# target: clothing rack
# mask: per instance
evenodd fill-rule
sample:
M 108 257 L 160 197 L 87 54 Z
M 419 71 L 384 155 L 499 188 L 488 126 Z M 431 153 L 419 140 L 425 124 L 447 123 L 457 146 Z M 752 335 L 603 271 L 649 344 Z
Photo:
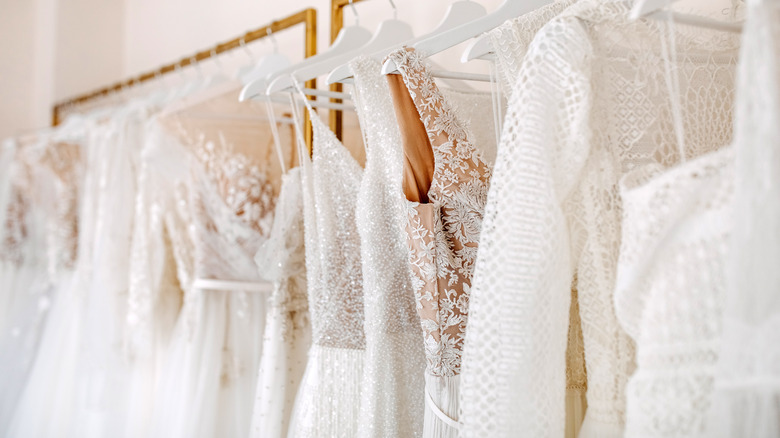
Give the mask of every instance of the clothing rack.
M 339 33 L 344 26 L 344 15 L 343 8 L 365 0 L 331 0 L 331 17 L 330 30 L 331 44 L 335 41 Z M 331 110 L 329 113 L 329 126 L 339 140 L 343 140 L 343 114 L 341 110 Z M 338 83 L 330 85 L 330 90 L 336 92 L 342 92 L 343 88 L 341 83 Z M 333 103 L 342 103 L 342 99 L 332 98 L 329 100 Z
M 282 19 L 274 21 L 269 24 L 226 42 L 218 44 L 213 47 L 183 58 L 178 61 L 140 75 L 59 103 L 55 104 L 52 111 L 52 126 L 56 126 L 61 122 L 60 116 L 63 109 L 100 98 L 128 87 L 158 78 L 162 75 L 177 71 L 182 68 L 216 56 L 222 53 L 242 47 L 247 43 L 262 39 L 282 30 L 301 24 L 305 24 L 305 40 L 304 57 L 316 55 L 317 45 L 316 23 L 317 19 L 316 8 L 307 8 Z M 308 112 L 304 118 L 305 132 L 305 140 L 311 154 L 312 140 L 312 132 Z M 307 88 L 316 88 L 316 79 L 305 82 Z M 344 0 L 345 4 L 349 0 Z

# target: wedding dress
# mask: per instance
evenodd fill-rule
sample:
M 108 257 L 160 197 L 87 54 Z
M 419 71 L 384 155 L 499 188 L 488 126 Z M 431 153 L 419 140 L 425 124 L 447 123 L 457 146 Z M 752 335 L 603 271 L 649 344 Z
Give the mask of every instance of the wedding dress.
M 351 62 L 354 79 L 353 96 L 363 135 L 366 152 L 366 163 L 357 200 L 356 224 L 360 237 L 364 299 L 366 347 L 358 432 L 357 437 L 419 437 L 423 429 L 425 359 L 421 334 L 408 268 L 408 252 L 403 231 L 406 214 L 401 185 L 403 156 L 400 135 L 387 83 L 381 72 L 381 64 L 370 58 L 360 57 Z
M 150 435 L 172 437 L 247 436 L 251 423 L 251 409 L 261 349 L 261 335 L 264 323 L 265 299 L 254 257 L 270 228 L 274 194 L 262 171 L 248 157 L 237 152 L 228 144 L 209 140 L 183 145 L 171 136 L 162 136 L 160 144 L 150 144 L 147 158 L 155 161 L 151 165 L 175 175 L 170 198 L 165 205 L 169 210 L 161 212 L 166 216 L 179 283 L 185 294 L 165 349 L 154 398 L 155 405 Z M 156 156 L 152 155 L 155 148 L 161 149 Z M 184 168 L 177 172 L 172 167 Z
M 308 354 L 308 363 L 295 401 L 288 436 L 292 438 L 316 438 L 320 437 L 349 438 L 358 436 L 357 429 L 359 420 L 365 341 L 360 239 L 355 221 L 355 206 L 363 170 L 337 138 L 319 118 L 316 113 L 309 108 L 313 130 L 313 154 L 310 160 L 305 152 L 301 152 L 306 263 L 309 308 L 312 330 L 312 345 Z
M 28 377 L 36 355 L 40 337 L 49 309 L 51 288 L 47 280 L 45 228 L 43 211 L 39 196 L 34 196 L 38 191 L 32 168 L 27 164 L 25 148 L 36 146 L 25 142 L 9 141 L 4 146 L 0 172 L 3 176 L 0 188 L 0 266 L 0 367 L 0 435 L 4 436 Z
M 3 364 L 21 363 L 23 370 L 10 370 L 4 377 L 19 379 L 24 386 L 11 409 L 11 416 L 5 433 L 10 437 L 34 436 L 38 437 L 73 436 L 77 423 L 75 419 L 79 412 L 76 408 L 80 388 L 78 384 L 81 345 L 79 317 L 83 316 L 82 307 L 76 297 L 79 290 L 74 274 L 79 245 L 79 218 L 84 157 L 83 137 L 77 136 L 72 141 L 61 142 L 46 138 L 40 143 L 26 148 L 22 151 L 26 174 L 19 189 L 33 215 L 40 214 L 40 231 L 41 245 L 36 248 L 45 256 L 45 267 L 34 274 L 40 277 L 38 284 L 14 291 L 15 301 L 12 310 L 17 320 L 12 322 L 15 330 L 13 342 L 3 343 Z M 29 238 L 34 236 L 36 225 L 26 221 L 25 229 L 19 237 Z M 20 357 L 11 357 L 9 353 L 16 354 Z
M 739 65 L 734 142 L 735 171 L 732 230 L 726 262 L 724 314 L 719 359 L 715 374 L 715 392 L 705 437 L 749 436 L 759 438 L 780 436 L 780 352 L 776 336 L 780 328 L 780 282 L 776 264 L 780 257 L 780 207 L 778 203 L 780 131 L 777 121 L 780 113 L 780 3 L 776 0 L 748 0 Z
M 493 49 L 500 85 L 506 95 L 511 95 L 521 83 L 514 80 L 518 76 L 529 45 L 538 31 L 548 22 L 572 4 L 575 0 L 564 0 L 551 3 L 520 17 L 511 20 L 487 33 Z M 577 295 L 577 291 L 573 287 L 569 315 L 569 324 L 566 355 L 566 417 L 565 438 L 576 438 L 584 418 L 586 407 L 587 374 L 585 368 L 584 348 Z M 487 337 L 479 331 L 485 326 L 475 325 L 467 331 L 464 347 L 464 355 L 462 368 L 461 399 L 478 398 L 480 393 L 486 390 L 486 382 L 479 378 L 479 369 L 470 370 L 472 354 L 477 363 L 485 351 L 497 347 L 494 343 L 486 342 Z M 472 405 L 465 401 L 461 421 L 465 423 L 482 422 L 489 423 L 493 411 L 489 410 L 474 411 Z M 482 307 L 482 301 L 491 299 L 476 293 L 470 301 L 470 313 L 479 315 Z
M 444 98 L 419 54 L 411 49 L 402 48 L 388 55 L 399 68 L 406 90 L 398 90 L 409 94 L 416 110 L 408 111 L 405 106 L 406 101 L 399 99 L 395 101 L 398 117 L 419 117 L 426 140 L 433 153 L 433 168 L 426 202 L 407 202 L 407 229 L 412 285 L 423 331 L 423 338 L 427 362 L 425 374 L 425 406 L 423 437 L 458 437 L 457 425 L 461 350 L 467 324 L 468 304 L 472 273 L 478 247 L 482 216 L 490 179 L 490 167 L 472 141 L 473 137 L 451 105 Z M 392 81 L 392 86 L 400 86 L 399 81 Z
M 483 391 L 472 391 L 463 400 L 463 436 L 513 436 L 519 431 L 534 437 L 562 437 L 565 429 L 566 353 L 573 279 L 578 293 L 587 371 L 587 410 L 579 437 L 622 437 L 625 419 L 625 384 L 633 369 L 633 345 L 616 320 L 613 303 L 614 279 L 620 240 L 620 203 L 617 186 L 619 178 L 629 170 L 654 161 L 668 167 L 680 160 L 672 115 L 677 112 L 673 100 L 683 109 L 686 156 L 694 157 L 729 142 L 736 38 L 703 29 L 673 29 L 676 45 L 675 67 L 686 93 L 671 93 L 663 56 L 668 38 L 667 23 L 629 20 L 627 3 L 619 0 L 580 0 L 544 26 L 531 43 L 511 95 L 486 208 L 472 294 L 480 305 L 470 317 L 469 336 L 475 336 L 473 344 L 486 338 L 488 347 L 468 352 L 470 380 L 483 385 Z
M 637 368 L 627 384 L 626 437 L 700 437 L 705 430 L 705 420 L 712 396 L 714 371 L 718 353 L 725 288 L 726 255 L 728 251 L 728 238 L 732 226 L 731 209 L 733 194 L 733 149 L 727 148 L 712 154 L 708 154 L 664 172 L 660 165 L 650 165 L 627 174 L 621 181 L 623 212 L 622 242 L 616 280 L 615 309 L 621 324 L 636 343 Z
M 277 200 L 273 224 L 268 240 L 262 245 L 255 258 L 261 275 L 274 284 L 274 288 L 268 300 L 268 313 L 263 340 L 262 355 L 259 370 L 252 422 L 251 436 L 257 438 L 287 438 L 290 418 L 295 399 L 307 362 L 307 353 L 311 345 L 311 330 L 306 292 L 307 282 L 306 276 L 302 192 L 300 166 L 282 176 L 282 186 Z

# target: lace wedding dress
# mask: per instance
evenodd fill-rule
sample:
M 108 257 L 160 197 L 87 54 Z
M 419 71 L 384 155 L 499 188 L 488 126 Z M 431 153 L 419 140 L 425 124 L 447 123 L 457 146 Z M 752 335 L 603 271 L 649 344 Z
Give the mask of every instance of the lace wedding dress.
M 176 210 L 163 212 L 174 220 L 169 229 L 179 280 L 184 292 L 183 303 L 171 335 L 155 396 L 154 419 L 151 426 L 151 436 L 178 437 L 248 436 L 251 423 L 252 402 L 261 352 L 265 310 L 265 296 L 261 292 L 259 275 L 253 258 L 270 230 L 274 198 L 271 187 L 262 171 L 247 157 L 232 150 L 230 145 L 209 141 L 183 146 L 171 138 L 166 142 L 152 146 L 179 152 L 178 156 L 160 155 L 158 159 L 179 158 L 172 162 L 160 163 L 163 167 L 182 166 L 187 172 L 174 182 L 173 199 Z
M 575 0 L 564 0 L 551 3 L 518 18 L 511 20 L 487 33 L 493 49 L 500 84 L 505 93 L 510 96 L 521 83 L 514 80 L 518 76 L 529 45 L 538 31 L 548 22 L 572 4 Z M 565 438 L 576 438 L 584 418 L 586 407 L 587 374 L 585 368 L 584 348 L 577 295 L 577 291 L 573 287 L 569 315 L 569 324 L 566 355 L 566 409 Z M 478 363 L 484 350 L 496 347 L 479 330 L 484 326 L 476 325 L 468 330 L 464 345 L 464 356 L 462 368 L 461 399 L 469 399 L 479 397 L 479 393 L 485 390 L 485 382 L 479 378 L 479 370 L 471 371 L 471 355 Z M 470 303 L 470 312 L 480 314 L 483 300 L 490 300 L 489 296 L 477 294 L 472 296 Z M 466 416 L 475 415 L 490 417 L 491 411 L 471 412 L 467 410 L 471 405 L 465 401 Z M 485 418 L 479 421 L 491 421 Z M 471 379 L 472 375 L 478 378 Z
M 406 214 L 401 184 L 403 155 L 400 135 L 386 79 L 380 72 L 381 64 L 373 59 L 360 57 L 350 63 L 354 77 L 353 99 L 358 115 L 366 149 L 366 162 L 357 202 L 356 222 L 360 238 L 364 299 L 366 347 L 358 437 L 416 437 L 421 435 L 423 428 L 425 358 L 418 317 L 408 269 L 408 252 L 403 231 Z
M 469 336 L 476 336 L 472 344 L 485 339 L 485 347 L 468 351 L 468 379 L 483 386 L 481 391 L 471 391 L 462 398 L 462 429 L 464 437 L 513 436 L 519 431 L 534 437 L 561 437 L 565 430 L 566 356 L 572 283 L 576 279 L 587 369 L 587 410 L 579 437 L 622 437 L 625 419 L 625 384 L 633 369 L 633 345 L 616 320 L 613 303 L 614 279 L 620 240 L 620 203 L 617 184 L 623 173 L 644 164 L 656 162 L 669 167 L 679 160 L 678 144 L 690 158 L 729 142 L 737 38 L 701 29 L 667 29 L 668 24 L 651 21 L 629 21 L 627 4 L 619 0 L 580 0 L 544 26 L 532 41 L 510 98 L 485 214 L 472 294 L 480 304 L 469 317 Z M 664 59 L 672 59 L 681 83 L 668 82 Z M 682 112 L 685 136 L 678 141 L 672 114 Z M 676 41 L 676 57 L 664 56 L 671 33 Z M 682 94 L 670 92 L 670 86 L 691 91 Z
M 627 384 L 626 437 L 700 437 L 705 431 L 705 421 L 712 395 L 715 364 L 717 360 L 725 289 L 726 256 L 732 221 L 731 209 L 733 194 L 733 149 L 728 148 L 688 162 L 666 172 L 657 164 L 628 173 L 622 180 L 623 222 L 621 249 L 617 272 L 615 299 L 616 313 L 623 326 L 636 343 L 637 368 Z
M 290 419 L 295 399 L 307 362 L 307 353 L 311 345 L 311 329 L 306 292 L 307 288 L 303 215 L 303 200 L 300 166 L 284 174 L 280 193 L 277 200 L 273 225 L 268 239 L 259 250 L 255 259 L 261 274 L 275 285 L 268 301 L 268 312 L 263 341 L 262 356 L 259 368 L 252 423 L 251 436 L 257 438 L 287 438 Z
M 421 56 L 414 50 L 403 48 L 388 55 L 395 61 L 427 135 L 427 140 L 433 150 L 434 166 L 428 197 L 430 201 L 425 203 L 408 203 L 408 214 L 406 227 L 410 252 L 411 279 L 422 327 L 427 363 L 425 375 L 425 409 L 423 437 L 458 437 L 457 425 L 461 350 L 467 324 L 468 304 L 471 280 L 478 247 L 482 216 L 490 179 L 490 168 L 480 152 L 472 143 L 472 135 L 439 90 Z
M 363 170 L 335 136 L 310 108 L 314 139 L 312 159 L 306 159 L 307 153 L 301 153 L 306 263 L 309 308 L 312 330 L 312 345 L 308 354 L 308 362 L 295 402 L 288 436 L 298 438 L 316 438 L 320 437 L 349 438 L 356 437 L 359 419 L 365 345 L 360 239 L 355 220 L 355 206 Z
M 776 264 L 780 257 L 780 208 L 778 191 L 780 187 L 780 127 L 777 122 L 780 115 L 780 3 L 776 0 L 748 0 L 745 27 L 743 33 L 739 67 L 734 141 L 735 171 L 732 230 L 726 262 L 726 284 L 722 341 L 715 376 L 715 392 L 705 437 L 724 437 L 738 436 L 767 438 L 780 436 L 780 351 L 776 337 L 780 327 L 780 281 Z
M 47 139 L 22 151 L 25 168 L 18 194 L 26 198 L 23 202 L 31 215 L 26 218 L 35 221 L 36 212 L 41 215 L 38 224 L 26 220 L 19 232 L 9 238 L 34 238 L 38 228 L 41 245 L 35 247 L 45 255 L 45 268 L 36 272 L 43 282 L 13 292 L 16 296 L 13 311 L 18 320 L 12 322 L 16 331 L 13 343 L 3 343 L 3 363 L 9 365 L 21 360 L 30 362 L 21 364 L 30 374 L 11 369 L 3 377 L 20 379 L 24 386 L 11 409 L 12 414 L 6 432 L 7 436 L 34 436 L 38 437 L 74 436 L 80 412 L 76 408 L 80 387 L 78 383 L 82 335 L 79 322 L 84 315 L 83 308 L 79 299 L 81 290 L 74 276 L 79 244 L 79 214 L 83 169 L 83 138 L 79 137 L 66 143 Z M 20 357 L 11 357 L 7 353 L 14 353 Z

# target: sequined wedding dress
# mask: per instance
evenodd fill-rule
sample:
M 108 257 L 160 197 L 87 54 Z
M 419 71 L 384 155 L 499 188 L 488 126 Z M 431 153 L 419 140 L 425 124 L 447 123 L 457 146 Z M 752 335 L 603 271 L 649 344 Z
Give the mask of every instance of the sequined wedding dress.
M 293 409 L 289 433 L 289 438 L 317 438 L 321 437 L 350 438 L 357 436 L 359 418 L 365 344 L 360 239 L 355 221 L 355 206 L 363 170 L 346 149 L 310 108 L 314 138 L 313 155 L 310 161 L 303 152 L 302 176 L 306 263 L 309 308 L 312 331 L 312 345 L 308 354 L 308 361 Z
M 308 308 L 303 215 L 303 197 L 301 183 L 301 168 L 297 167 L 284 174 L 280 193 L 276 205 L 273 225 L 268 239 L 258 251 L 255 260 L 262 275 L 275 285 L 268 301 L 268 311 L 263 340 L 262 356 L 259 369 L 252 422 L 251 436 L 255 438 L 287 438 L 290 420 L 295 399 L 307 362 L 307 353 L 311 345 L 311 327 Z
M 624 173 L 640 165 L 657 162 L 668 167 L 680 160 L 672 115 L 681 107 L 685 128 L 685 152 L 692 158 L 729 141 L 737 40 L 719 33 L 698 29 L 675 30 L 677 71 L 684 87 L 697 92 L 680 94 L 671 93 L 663 56 L 669 35 L 668 25 L 652 21 L 629 21 L 627 4 L 619 0 L 580 0 L 544 26 L 531 43 L 511 94 L 486 210 L 472 294 L 480 304 L 469 320 L 469 332 L 489 340 L 488 347 L 467 355 L 469 380 L 482 386 L 480 391 L 470 391 L 462 400 L 463 437 L 508 437 L 520 432 L 535 437 L 561 437 L 565 430 L 566 357 L 572 284 L 577 287 L 587 370 L 587 410 L 579 437 L 622 437 L 625 420 L 625 384 L 633 369 L 633 344 L 618 323 L 613 306 L 614 277 L 620 242 L 620 202 L 617 182 Z
M 356 222 L 361 241 L 366 347 L 358 437 L 420 437 L 423 429 L 425 359 L 421 334 L 408 268 L 408 252 L 403 231 L 406 214 L 401 184 L 403 155 L 400 135 L 386 79 L 380 72 L 381 64 L 370 58 L 360 57 L 350 63 L 354 77 L 353 96 L 363 135 L 366 152 L 366 163 L 357 200 Z

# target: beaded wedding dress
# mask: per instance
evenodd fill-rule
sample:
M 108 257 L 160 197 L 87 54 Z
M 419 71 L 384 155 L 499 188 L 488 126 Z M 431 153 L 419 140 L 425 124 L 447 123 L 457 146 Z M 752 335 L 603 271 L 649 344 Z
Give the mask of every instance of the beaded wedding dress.
M 350 63 L 354 77 L 353 96 L 363 135 L 366 152 L 366 162 L 357 202 L 356 222 L 361 241 L 361 250 L 364 299 L 366 347 L 358 437 L 420 437 L 423 428 L 425 359 L 418 317 L 409 275 L 407 250 L 403 230 L 406 214 L 401 184 L 403 155 L 400 135 L 386 79 L 380 72 L 381 64 L 373 59 L 360 57 Z
M 614 279 L 620 240 L 620 203 L 617 184 L 622 174 L 638 166 L 655 162 L 669 167 L 679 161 L 678 143 L 691 158 L 729 142 L 737 37 L 695 28 L 673 29 L 673 35 L 666 24 L 653 21 L 629 21 L 627 4 L 619 0 L 580 0 L 548 23 L 535 35 L 516 80 L 517 85 L 510 98 L 486 210 L 472 294 L 480 306 L 469 316 L 469 348 L 482 341 L 484 347 L 468 351 L 467 379 L 474 385 L 462 399 L 462 428 L 465 437 L 512 437 L 519 431 L 534 437 L 561 437 L 565 430 L 566 357 L 572 284 L 577 287 L 587 370 L 587 410 L 579 437 L 621 437 L 625 421 L 625 384 L 633 369 L 633 345 L 616 320 L 613 303 Z M 682 84 L 668 82 L 664 59 L 672 59 Z M 672 113 L 682 112 L 685 138 L 677 139 Z M 671 33 L 675 38 L 676 57 L 664 56 Z M 696 92 L 674 93 L 675 87 Z
M 482 216 L 490 179 L 490 167 L 472 141 L 473 135 L 442 94 L 419 54 L 411 49 L 402 48 L 388 55 L 397 65 L 407 91 L 416 110 L 397 112 L 398 117 L 408 114 L 419 117 L 434 159 L 432 178 L 428 192 L 428 202 L 407 202 L 407 221 L 406 225 L 412 286 L 422 327 L 427 364 L 425 374 L 425 407 L 423 437 L 458 437 L 458 411 L 461 352 L 463 340 L 467 326 L 468 304 L 471 280 L 478 247 Z M 398 99 L 395 106 L 400 107 L 406 101 Z M 391 85 L 397 87 L 401 84 L 396 81 Z
M 308 354 L 308 362 L 295 402 L 288 436 L 296 438 L 317 438 L 322 436 L 350 438 L 356 436 L 359 419 L 365 345 L 363 300 L 363 284 L 360 255 L 360 238 L 355 221 L 355 206 L 363 170 L 327 126 L 309 108 L 314 136 L 313 155 L 310 160 L 301 152 L 306 263 L 309 308 L 312 331 L 312 345 Z
M 273 225 L 268 239 L 258 251 L 255 260 L 262 275 L 275 285 L 268 301 L 268 312 L 263 341 L 262 356 L 259 368 L 252 423 L 251 436 L 255 438 L 287 438 L 290 419 L 295 399 L 307 362 L 307 353 L 311 345 L 311 327 L 308 308 L 303 215 L 303 197 L 301 183 L 301 168 L 297 167 L 282 176 L 282 186 L 276 205 Z

